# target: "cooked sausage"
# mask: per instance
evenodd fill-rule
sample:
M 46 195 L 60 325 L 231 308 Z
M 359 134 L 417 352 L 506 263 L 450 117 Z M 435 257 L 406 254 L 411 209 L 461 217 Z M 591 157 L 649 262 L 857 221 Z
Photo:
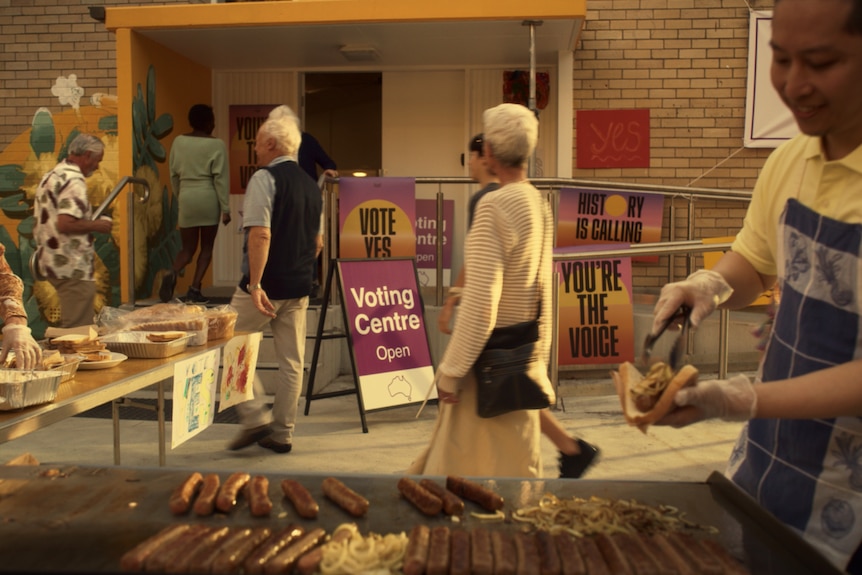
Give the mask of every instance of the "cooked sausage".
M 243 562 L 243 572 L 250 575 L 263 573 L 265 564 L 272 558 L 293 541 L 304 534 L 304 528 L 292 525 L 272 534 L 255 549 L 251 552 Z
M 533 533 L 516 532 L 514 536 L 516 555 L 516 573 L 519 575 L 540 575 L 540 557 L 538 548 Z
M 313 519 L 317 517 L 319 510 L 319 506 L 307 488 L 306 488 L 298 481 L 290 479 L 284 479 L 281 483 L 281 487 L 284 494 L 291 502 L 299 516 L 308 519 Z
M 210 562 L 202 566 L 202 573 L 228 573 L 236 571 L 246 558 L 271 535 L 271 530 L 266 527 L 249 528 L 241 529 L 231 534 L 222 544 L 219 550 L 213 556 Z
M 169 507 L 173 515 L 182 515 L 188 512 L 191 507 L 192 500 L 203 482 L 203 476 L 196 471 L 191 474 L 173 491 L 169 501 Z
M 441 499 L 443 506 L 443 511 L 448 515 L 462 515 L 465 507 L 463 500 L 452 492 L 436 482 L 428 478 L 424 478 L 419 481 L 419 484 L 431 493 Z
M 613 539 L 608 535 L 604 533 L 595 534 L 595 542 L 605 560 L 607 566 L 611 575 L 634 575 L 624 555 Z
M 436 526 L 431 529 L 427 563 L 426 568 L 426 575 L 448 575 L 450 562 L 450 529 L 446 526 Z
M 170 571 L 176 573 L 200 572 L 200 566 L 204 563 L 213 555 L 230 531 L 229 527 L 222 527 L 220 528 L 213 528 L 207 532 L 200 538 L 191 544 L 173 565 L 169 566 Z
M 367 512 L 370 505 L 368 500 L 351 489 L 337 479 L 329 476 L 322 481 L 322 488 L 324 495 L 335 503 L 349 514 L 355 517 L 363 517 Z
M 749 572 L 743 565 L 732 556 L 728 552 L 725 548 L 716 542 L 708 539 L 701 539 L 700 543 L 708 552 L 713 554 L 719 561 L 725 569 L 725 575 L 747 575 Z
M 273 507 L 273 504 L 269 496 L 269 480 L 264 476 L 257 475 L 250 479 L 246 486 L 246 496 L 248 500 L 251 515 L 255 517 L 264 517 L 269 515 Z
M 194 513 L 199 516 L 208 516 L 213 513 L 215 506 L 215 499 L 220 487 L 220 479 L 218 475 L 214 473 L 208 474 L 204 477 L 203 485 L 193 506 Z
M 325 546 L 324 544 L 313 549 L 301 557 L 297 563 L 296 570 L 302 575 L 312 575 L 316 573 L 323 558 L 323 550 Z M 339 543 L 347 540 L 352 537 L 354 530 L 340 526 L 331 536 L 327 543 Z M 350 525 L 355 527 L 354 523 Z
M 491 531 L 491 540 L 493 557 L 494 575 L 516 575 L 517 558 L 512 536 L 508 533 L 503 531 Z
M 273 575 L 281 573 L 289 573 L 298 561 L 300 557 L 322 543 L 326 536 L 326 531 L 322 528 L 318 527 L 299 537 L 290 543 L 275 556 L 268 560 L 264 566 L 264 572 L 268 575 Z
M 215 505 L 218 510 L 227 514 L 236 504 L 237 498 L 239 493 L 251 479 L 250 474 L 243 472 L 235 472 L 229 476 L 219 490 L 216 499 Z
M 690 535 L 682 533 L 671 533 L 666 536 L 668 540 L 682 557 L 694 568 L 695 572 L 707 575 L 717 575 L 724 571 L 718 560 L 704 552 L 704 548 L 699 544 L 698 540 Z
M 402 569 L 404 575 L 424 575 L 428 559 L 428 554 L 430 542 L 430 528 L 426 525 L 420 525 L 413 526 L 408 536 L 408 542 L 405 550 L 404 563 Z
M 504 506 L 504 500 L 501 496 L 477 483 L 462 477 L 452 476 L 447 476 L 447 488 L 456 495 L 470 500 L 476 503 L 488 511 L 496 511 L 501 510 Z
M 560 571 L 561 575 L 587 575 L 587 569 L 585 562 L 574 536 L 569 533 L 561 532 L 552 536 L 559 558 Z M 598 555 L 601 560 L 600 553 L 597 548 L 593 548 Z
M 210 527 L 204 525 L 197 524 L 189 526 L 189 529 L 185 530 L 179 537 L 175 538 L 165 545 L 160 546 L 158 550 L 150 555 L 146 560 L 144 565 L 145 571 L 150 572 L 162 573 L 170 570 L 188 550 L 194 546 L 200 538 L 204 536 L 210 531 Z
M 648 537 L 651 548 L 656 555 L 660 563 L 667 568 L 674 571 L 679 575 L 695 575 L 694 569 L 674 547 L 663 534 L 655 534 Z
M 487 529 L 479 527 L 472 530 L 471 537 L 471 565 L 472 573 L 479 575 L 493 575 L 494 571 L 494 558 L 490 532 Z
M 124 554 L 120 560 L 120 569 L 123 571 L 142 571 L 146 560 L 155 550 L 177 538 L 191 526 L 188 524 L 176 524 L 167 526 L 151 537 L 145 540 Z
M 585 537 L 577 541 L 577 546 L 585 564 L 588 575 L 611 575 L 611 572 L 600 550 L 594 537 Z
M 424 514 L 430 516 L 438 515 L 442 510 L 443 504 L 441 499 L 433 494 L 409 477 L 403 477 L 397 482 L 397 487 L 402 496 L 409 501 Z
M 540 559 L 540 571 L 541 575 L 561 575 L 561 566 L 559 554 L 553 535 L 544 530 L 538 530 L 535 535 L 536 544 Z M 574 549 L 573 543 L 571 548 Z
M 454 529 L 450 535 L 450 575 L 470 575 L 471 571 L 471 563 L 470 548 L 471 544 L 470 537 L 470 532 L 464 529 Z
M 640 536 L 636 534 L 624 533 L 618 533 L 612 536 L 612 538 L 620 549 L 631 566 L 633 571 L 638 575 L 661 575 L 662 569 L 654 555 L 649 550 Z

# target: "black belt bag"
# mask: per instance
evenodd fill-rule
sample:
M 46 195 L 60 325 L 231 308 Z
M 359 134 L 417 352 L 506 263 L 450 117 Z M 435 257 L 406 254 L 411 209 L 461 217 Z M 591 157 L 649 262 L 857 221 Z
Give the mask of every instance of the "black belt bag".
M 538 319 L 501 328 L 494 329 L 484 349 L 474 364 L 474 370 L 477 382 L 477 416 L 484 418 L 492 418 L 515 410 L 542 409 L 550 406 L 550 399 L 539 382 L 545 377 L 538 359 L 537 345 L 539 337 Z

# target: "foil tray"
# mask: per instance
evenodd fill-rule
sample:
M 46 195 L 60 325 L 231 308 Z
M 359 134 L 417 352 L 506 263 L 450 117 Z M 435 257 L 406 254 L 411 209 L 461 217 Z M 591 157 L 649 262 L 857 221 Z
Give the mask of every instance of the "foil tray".
M 0 411 L 6 411 L 51 402 L 56 398 L 58 388 L 65 373 L 58 371 L 26 371 L 2 369 L 0 373 Z
M 147 338 L 148 332 L 141 331 L 133 332 L 119 332 L 99 337 L 110 351 L 120 353 L 130 358 L 166 358 L 180 353 L 186 349 L 192 336 L 188 334 L 185 336 L 169 342 L 152 342 Z
M 43 465 L 31 467 L 0 467 L 0 553 L 4 558 L 0 572 L 49 571 L 55 573 L 117 573 L 121 555 L 171 523 L 193 523 L 237 527 L 265 526 L 280 528 L 292 523 L 308 528 L 320 526 L 331 533 L 340 523 L 355 522 L 362 533 L 407 533 L 416 523 L 472 528 L 480 525 L 492 530 L 516 530 L 524 527 L 516 522 L 488 522 L 470 515 L 470 511 L 483 511 L 470 501 L 459 524 L 443 514 L 428 518 L 400 496 L 396 485 L 400 475 L 337 474 L 333 475 L 370 500 L 370 509 L 364 518 L 353 518 L 323 496 L 321 484 L 326 475 L 297 473 L 267 474 L 273 509 L 268 518 L 251 517 L 245 497 L 240 497 L 233 511 L 205 517 L 171 515 L 168 505 L 171 493 L 194 469 L 87 467 L 51 468 Z M 773 518 L 719 474 L 713 474 L 705 483 L 578 480 L 476 479 L 505 497 L 507 512 L 534 503 L 547 491 L 561 497 L 598 497 L 636 500 L 649 505 L 669 504 L 684 512 L 689 520 L 718 528 L 717 535 L 708 535 L 744 563 L 753 575 L 827 575 L 840 572 L 807 543 Z M 282 496 L 279 482 L 286 478 L 294 478 L 308 488 L 320 506 L 319 518 L 312 520 L 299 518 L 289 501 Z M 216 472 L 224 482 L 231 471 L 196 469 L 202 473 Z M 46 541 L 50 541 L 50 552 L 46 554 Z M 430 477 L 444 483 L 444 477 Z

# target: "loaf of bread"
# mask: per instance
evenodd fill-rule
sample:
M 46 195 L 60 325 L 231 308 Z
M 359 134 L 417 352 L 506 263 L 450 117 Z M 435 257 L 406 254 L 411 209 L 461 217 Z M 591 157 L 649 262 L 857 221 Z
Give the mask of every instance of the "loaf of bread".
M 206 315 L 208 326 L 208 340 L 215 340 L 233 337 L 236 322 L 238 314 L 234 308 L 228 305 L 212 308 L 207 310 Z

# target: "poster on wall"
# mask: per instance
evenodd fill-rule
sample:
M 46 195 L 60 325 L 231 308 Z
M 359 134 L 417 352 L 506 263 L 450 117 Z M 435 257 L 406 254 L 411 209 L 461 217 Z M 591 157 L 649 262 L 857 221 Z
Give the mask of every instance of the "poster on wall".
M 631 259 L 626 257 L 585 260 L 563 260 L 555 262 L 555 270 L 559 275 L 558 298 L 558 357 L 559 365 L 615 364 L 634 360 L 634 313 L 632 291 Z M 557 248 L 554 254 L 575 254 L 598 249 L 606 249 L 619 246 L 593 246 L 586 248 Z
M 631 244 L 652 243 L 661 241 L 664 200 L 663 195 L 640 192 L 615 191 L 583 188 L 561 188 L 559 196 L 557 239 L 557 247 L 620 244 Z M 658 256 L 641 256 L 634 260 L 640 262 L 658 262 Z
M 373 258 L 416 257 L 416 235 L 414 226 L 416 215 L 415 180 L 411 178 L 341 178 L 339 182 L 339 258 Z
M 248 182 L 252 175 L 258 168 L 254 148 L 257 131 L 262 123 L 266 120 L 269 112 L 277 105 L 229 105 L 229 143 L 228 147 L 230 179 L 230 194 L 244 194 Z
M 576 115 L 577 147 L 577 169 L 599 168 L 650 168 L 650 111 L 646 109 L 633 109 L 629 110 L 579 110 Z
M 367 260 L 338 260 L 342 301 L 351 352 L 358 381 L 361 400 L 366 411 L 420 402 L 424 400 L 429 391 L 436 397 L 433 368 L 424 317 L 422 300 L 419 293 L 415 264 L 412 258 L 365 259 Z
M 172 448 L 175 448 L 211 425 L 214 420 L 217 379 L 221 349 L 215 349 L 190 359 L 177 361 L 174 365 L 172 424 Z
M 432 199 L 417 199 L 416 204 L 416 259 L 419 282 L 421 287 L 437 287 L 437 239 L 438 233 L 437 210 L 437 201 Z M 443 286 L 450 285 L 451 280 L 452 252 L 452 234 L 454 218 L 454 200 L 443 200 L 442 231 L 442 258 Z
M 748 53 L 748 64 L 744 146 L 750 148 L 774 148 L 799 133 L 797 125 L 789 109 L 785 106 L 772 84 L 770 77 L 772 50 L 770 46 L 771 34 L 772 11 L 752 11 L 750 15 Z

